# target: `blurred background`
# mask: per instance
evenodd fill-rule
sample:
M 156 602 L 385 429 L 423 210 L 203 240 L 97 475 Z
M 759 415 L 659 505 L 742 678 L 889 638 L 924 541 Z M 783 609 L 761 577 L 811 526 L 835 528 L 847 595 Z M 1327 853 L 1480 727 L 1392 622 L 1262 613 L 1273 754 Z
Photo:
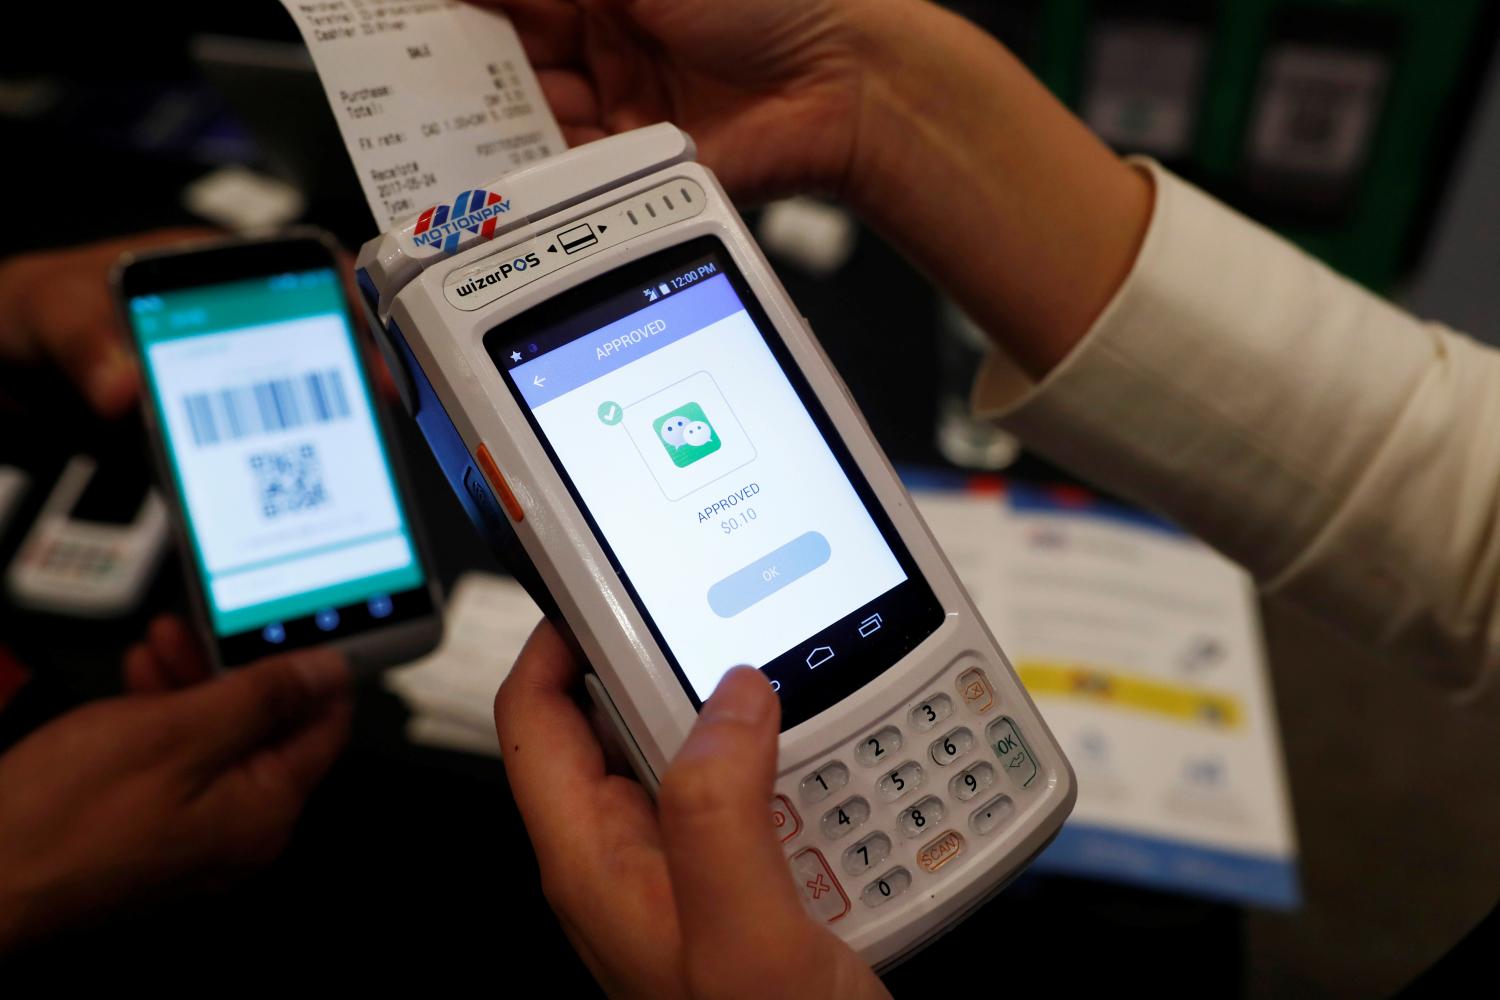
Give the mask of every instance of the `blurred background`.
M 949 5 L 1003 41 L 1107 141 L 1123 152 L 1149 155 L 1287 236 L 1350 277 L 1428 317 L 1500 345 L 1500 60 L 1495 59 L 1500 4 L 1479 0 L 977 0 Z M 1299 891 L 1290 908 L 1259 906 L 1095 874 L 1039 872 L 890 977 L 898 996 L 965 969 L 997 938 L 1035 962 L 1014 984 L 1082 989 L 1128 979 L 1174 994 L 1384 995 L 1436 960 L 1500 897 L 1500 756 L 1492 752 L 1500 704 L 1493 695 L 1457 708 L 1397 667 L 1382 663 L 1290 609 L 1272 603 L 1249 612 L 1264 636 L 1265 662 L 1295 832 Z M 0 132 L 11 199 L 0 256 L 182 224 L 241 228 L 309 221 L 354 248 L 376 232 L 305 47 L 278 3 L 203 6 L 179 21 L 116 5 L 89 11 L 83 32 L 75 10 L 36 8 L 28 37 L 54 42 L 10 45 L 0 66 Z M 408 741 L 409 703 L 375 687 L 361 695 L 354 747 L 313 802 L 287 858 L 245 888 L 74 937 L 28 960 L 23 973 L 56 979 L 150 971 L 168 984 L 271 955 L 277 968 L 311 960 L 371 978 L 399 970 L 435 985 L 486 977 L 510 954 L 538 955 L 570 988 L 593 989 L 545 909 L 497 759 Z M 965 415 L 964 397 L 980 352 L 973 329 L 898 254 L 835 205 L 799 199 L 753 208 L 748 217 L 896 464 L 926 483 L 1002 475 L 1007 483 L 1088 489 Z M 185 605 L 177 562 L 167 559 L 130 615 L 86 626 L 0 598 L 0 642 L 31 669 L 31 681 L 0 714 L 0 749 L 66 707 L 118 689 L 118 655 L 153 613 Z M 138 421 L 100 424 L 59 375 L 0 368 L 0 463 L 25 469 L 37 486 L 0 527 L 0 562 L 9 563 L 52 480 L 74 454 L 95 456 L 127 491 L 146 454 Z M 413 427 L 395 421 L 443 579 L 502 570 L 472 544 L 472 532 Z

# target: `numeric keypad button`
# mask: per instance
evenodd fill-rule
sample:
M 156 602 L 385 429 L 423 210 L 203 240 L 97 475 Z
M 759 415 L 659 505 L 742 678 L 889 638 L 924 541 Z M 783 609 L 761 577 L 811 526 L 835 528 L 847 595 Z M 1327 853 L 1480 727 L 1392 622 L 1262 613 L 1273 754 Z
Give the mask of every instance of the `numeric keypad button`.
M 944 808 L 941 800 L 934 796 L 927 796 L 914 804 L 898 816 L 898 826 L 903 834 L 908 837 L 916 837 L 930 833 L 943 818 Z
M 963 839 L 956 831 L 948 830 L 925 845 L 917 853 L 917 863 L 928 872 L 935 872 L 958 856 L 963 850 Z
M 910 874 L 903 868 L 896 868 L 886 873 L 866 887 L 861 894 L 862 901 L 869 907 L 877 907 L 899 896 L 911 887 L 912 881 Z
M 844 851 L 842 863 L 844 870 L 851 875 L 861 874 L 885 860 L 890 855 L 892 844 L 889 837 L 882 833 L 877 832 L 866 837 Z
M 822 818 L 821 825 L 824 836 L 831 840 L 841 839 L 851 833 L 866 822 L 870 815 L 870 805 L 864 798 L 856 796 L 847 800 L 829 811 Z
M 924 776 L 921 766 L 915 761 L 908 761 L 894 770 L 883 775 L 877 783 L 877 791 L 885 801 L 894 801 L 921 785 Z
M 987 739 L 1001 765 L 1002 770 L 1022 789 L 1031 788 L 1039 773 L 1038 764 L 1014 720 L 1009 717 L 1003 717 L 990 724 L 986 732 Z
M 824 800 L 847 785 L 849 778 L 849 771 L 845 765 L 836 760 L 827 764 L 805 777 L 800 784 L 799 793 L 804 802 L 814 803 Z
M 972 748 L 974 740 L 972 732 L 966 728 L 961 727 L 951 731 L 933 742 L 929 750 L 934 762 L 941 766 L 947 766 Z
M 970 825 L 975 832 L 981 835 L 986 835 L 1007 824 L 1015 812 L 1015 805 L 1008 795 L 1000 795 L 986 803 L 971 814 Z
M 900 730 L 893 726 L 887 726 L 861 739 L 854 749 L 854 757 L 863 765 L 868 767 L 883 766 L 902 747 L 902 738 Z
M 938 694 L 926 699 L 911 710 L 909 714 L 909 722 L 914 731 L 926 733 L 951 715 L 953 711 L 953 701 L 946 694 Z
M 950 794 L 959 801 L 968 801 L 987 789 L 995 781 L 995 770 L 989 763 L 981 761 L 972 765 L 953 777 L 949 784 Z

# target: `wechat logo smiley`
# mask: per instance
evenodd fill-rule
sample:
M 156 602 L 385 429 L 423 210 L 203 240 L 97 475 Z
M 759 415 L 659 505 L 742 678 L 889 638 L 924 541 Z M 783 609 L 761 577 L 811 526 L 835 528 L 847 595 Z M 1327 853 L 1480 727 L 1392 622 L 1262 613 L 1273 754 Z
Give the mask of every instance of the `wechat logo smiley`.
M 697 402 L 690 402 L 657 418 L 653 423 L 653 428 L 676 467 L 686 467 L 719 450 L 721 443 L 712 425 Z

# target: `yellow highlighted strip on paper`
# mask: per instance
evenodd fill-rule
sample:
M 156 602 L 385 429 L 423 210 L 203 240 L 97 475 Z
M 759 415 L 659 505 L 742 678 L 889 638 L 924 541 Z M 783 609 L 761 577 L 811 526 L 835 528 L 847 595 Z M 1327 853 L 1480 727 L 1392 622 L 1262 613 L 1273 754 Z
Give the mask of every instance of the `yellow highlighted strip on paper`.
M 1236 728 L 1243 724 L 1244 714 L 1238 699 L 1227 694 L 1076 664 L 1039 661 L 1018 661 L 1016 669 L 1024 685 L 1036 697 L 1068 697 L 1117 707 L 1123 709 L 1166 716 L 1180 721 L 1206 724 L 1218 728 Z

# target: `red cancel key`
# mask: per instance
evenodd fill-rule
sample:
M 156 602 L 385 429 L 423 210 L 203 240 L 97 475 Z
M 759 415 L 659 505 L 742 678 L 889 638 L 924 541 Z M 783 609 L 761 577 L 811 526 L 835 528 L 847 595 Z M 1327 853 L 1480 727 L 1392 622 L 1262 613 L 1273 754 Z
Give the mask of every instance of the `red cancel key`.
M 849 912 L 850 904 L 847 896 L 820 852 L 813 848 L 807 848 L 792 856 L 790 860 L 794 877 L 806 904 L 815 916 L 829 923 L 837 921 Z
M 785 843 L 795 837 L 801 831 L 801 819 L 786 797 L 780 794 L 773 796 L 771 806 L 771 818 L 772 826 L 776 830 L 781 842 Z

